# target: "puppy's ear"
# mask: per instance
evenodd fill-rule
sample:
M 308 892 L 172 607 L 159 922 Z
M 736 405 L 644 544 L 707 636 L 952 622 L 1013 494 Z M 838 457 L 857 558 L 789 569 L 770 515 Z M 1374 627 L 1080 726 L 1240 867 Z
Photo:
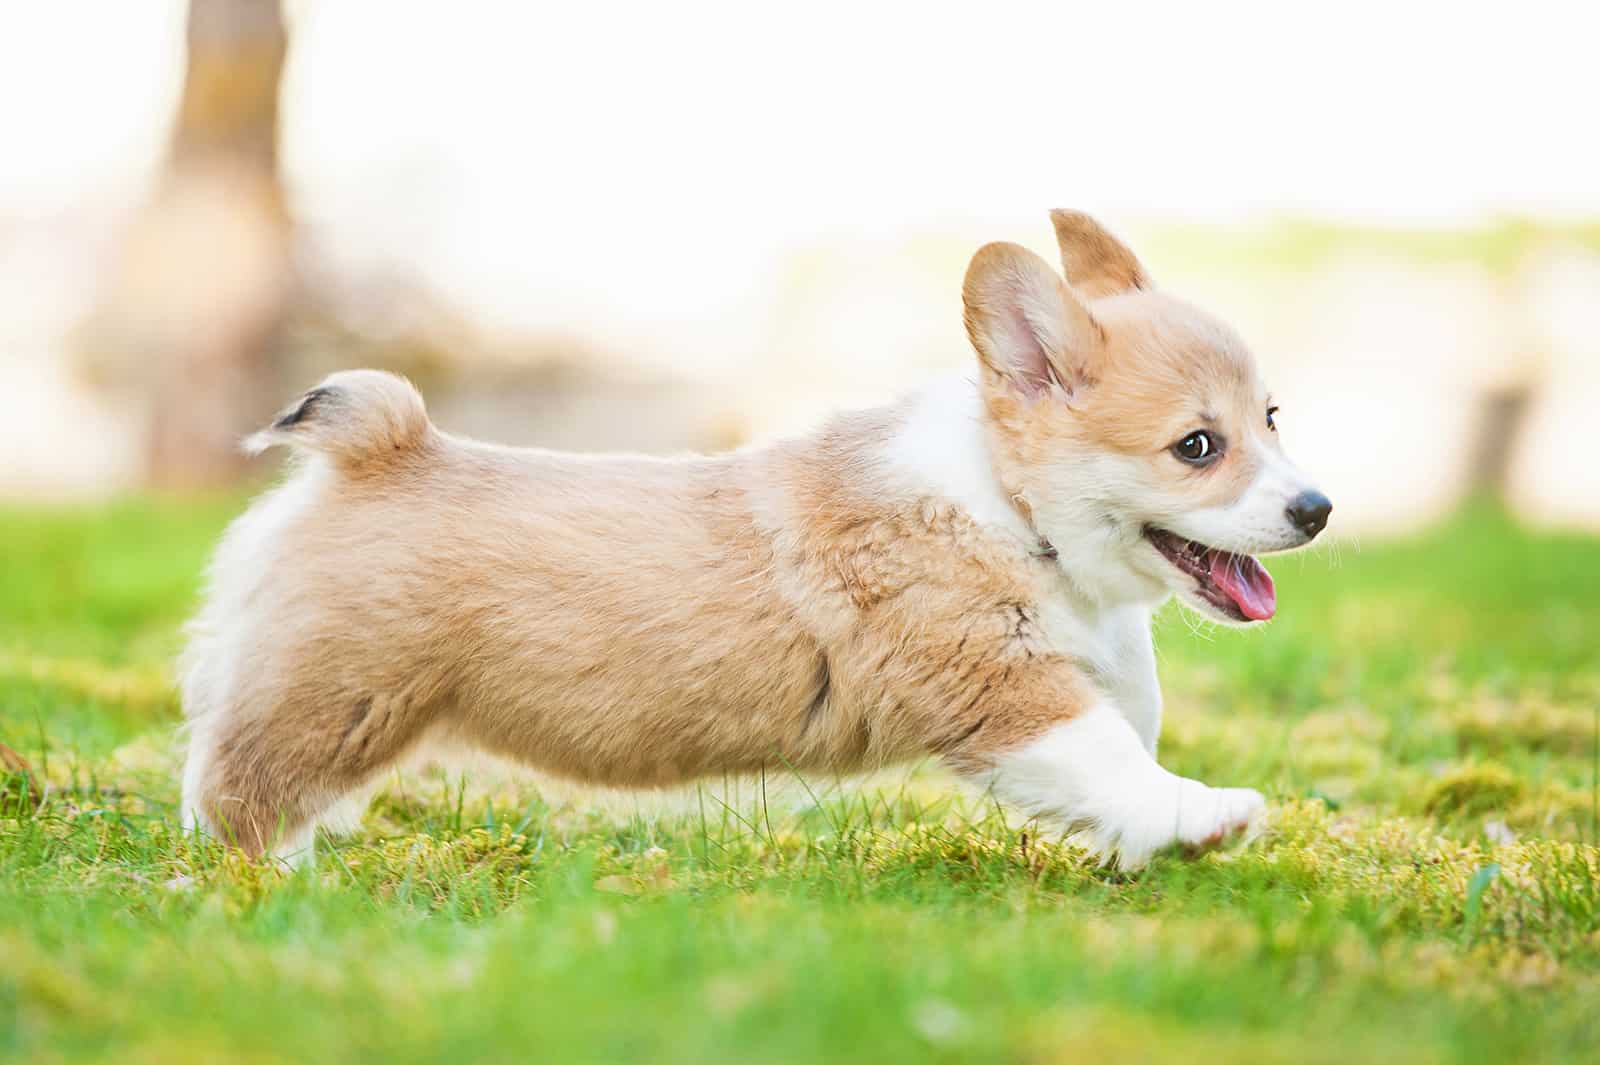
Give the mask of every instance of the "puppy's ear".
M 992 243 L 980 249 L 971 261 L 962 287 L 967 332 L 983 366 L 1026 396 L 1039 396 L 1058 386 L 1070 394 L 1086 380 L 1089 361 L 1101 342 L 1099 326 L 1048 263 L 1023 247 L 1008 243 Z
M 1151 288 L 1149 278 L 1142 265 L 1131 251 L 1090 216 L 1084 213 L 1057 209 L 1050 214 L 1057 238 L 1066 279 L 1072 287 L 1092 299 L 1112 295 L 1131 289 Z

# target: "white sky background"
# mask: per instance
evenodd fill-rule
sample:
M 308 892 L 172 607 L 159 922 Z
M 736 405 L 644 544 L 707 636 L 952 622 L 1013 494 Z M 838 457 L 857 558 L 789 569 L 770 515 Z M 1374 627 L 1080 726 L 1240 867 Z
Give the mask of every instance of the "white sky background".
M 1277 209 L 1363 220 L 1453 222 L 1497 212 L 1600 214 L 1594 26 L 1577 4 L 1462 5 L 1120 4 L 838 5 L 401 2 L 397 0 L 291 0 L 296 44 L 285 103 L 285 159 L 300 202 L 342 258 L 412 261 L 489 313 L 520 323 L 577 303 L 649 320 L 702 317 L 790 245 L 838 235 L 892 235 L 913 226 L 1012 222 L 1050 205 L 1080 205 L 1116 217 L 1236 218 Z M 136 197 L 161 151 L 180 72 L 183 6 L 170 0 L 6 0 L 0 37 L 0 217 L 51 213 Z
M 518 4 L 419 4 L 326 0 L 305 4 L 289 99 L 288 166 L 353 247 L 381 247 L 398 258 L 416 258 L 480 310 L 514 321 L 576 313 L 591 321 L 622 315 L 642 329 L 724 315 L 785 246 L 832 236 L 895 235 L 912 227 L 971 222 L 974 229 L 1033 220 L 1046 205 L 1078 205 L 1111 215 L 1227 218 L 1280 209 L 1367 219 L 1455 221 L 1497 211 L 1592 214 L 1600 204 L 1600 169 L 1592 136 L 1596 98 L 1592 33 L 1530 8 L 1462 19 L 1451 4 L 1407 15 L 1405 5 L 1323 6 L 1181 4 L 1158 16 L 1141 5 L 1094 4 L 1082 16 L 1063 3 L 1008 5 L 737 4 L 715 10 L 682 5 Z
M 281 141 L 296 208 L 337 264 L 417 270 L 491 325 L 569 335 L 729 380 L 772 342 L 781 271 L 796 248 L 882 249 L 924 232 L 1021 241 L 1051 255 L 1045 207 L 1081 206 L 1120 228 L 1145 220 L 1243 221 L 1276 211 L 1369 223 L 1464 225 L 1500 214 L 1600 218 L 1595 17 L 1577 3 L 1113 4 L 606 4 L 549 0 L 287 0 L 293 23 Z M 96 264 L 119 213 L 139 202 L 161 162 L 181 79 L 185 5 L 179 0 L 0 0 L 0 399 L 10 398 L 5 432 L 35 449 L 25 465 L 101 438 L 71 429 L 79 398 L 58 355 L 62 335 L 93 294 Z M 837 349 L 842 365 L 810 367 L 812 377 L 867 372 L 877 328 L 889 345 L 921 342 L 915 306 L 820 320 L 794 344 Z M 857 265 L 829 261 L 860 300 L 895 300 L 893 280 L 848 275 Z M 1448 411 L 1428 367 L 1399 407 Z M 129 449 L 104 433 L 102 466 L 121 471 Z M 1417 360 L 1394 341 L 1368 360 Z M 939 324 L 958 351 L 955 308 Z M 861 255 L 861 272 L 895 258 Z M 1552 492 L 1572 495 L 1564 473 Z

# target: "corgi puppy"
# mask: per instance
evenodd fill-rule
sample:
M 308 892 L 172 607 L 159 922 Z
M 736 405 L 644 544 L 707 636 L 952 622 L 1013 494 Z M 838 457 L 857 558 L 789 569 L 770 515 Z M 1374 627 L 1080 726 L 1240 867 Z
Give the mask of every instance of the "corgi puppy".
M 962 292 L 976 368 L 885 408 L 838 415 L 806 437 L 734 453 L 682 458 L 571 454 L 484 444 L 437 430 L 408 381 L 368 369 L 333 374 L 247 443 L 254 450 L 285 444 L 301 457 L 289 479 L 254 503 L 223 537 L 185 656 L 182 695 L 191 730 L 182 790 L 186 823 L 259 855 L 304 853 L 317 825 L 349 821 L 378 777 L 422 744 L 457 742 L 581 782 L 644 789 L 771 767 L 833 775 L 932 754 L 1002 801 L 1076 836 L 1106 862 L 1132 868 L 1167 846 L 1208 847 L 1245 828 L 1264 810 L 1259 793 L 1177 777 L 1156 762 L 1162 704 L 1151 642 L 1151 613 L 1170 597 L 1223 624 L 1259 624 L 1276 611 L 1273 581 L 1254 555 L 1303 547 L 1325 527 L 1332 506 L 1282 454 L 1271 401 L 1246 345 L 1223 323 L 1155 287 L 1131 251 L 1084 213 L 1053 212 L 1065 278 L 1020 245 L 991 243 L 973 257 Z

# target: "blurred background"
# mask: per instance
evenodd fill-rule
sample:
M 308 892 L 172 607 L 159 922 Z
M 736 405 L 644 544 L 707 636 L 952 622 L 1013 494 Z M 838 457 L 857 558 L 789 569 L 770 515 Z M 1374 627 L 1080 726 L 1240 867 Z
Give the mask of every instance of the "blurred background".
M 1158 16 L 1138 6 L 996 5 L 950 7 L 614 5 L 341 0 L 61 0 L 7 7 L 0 39 L 0 497 L 54 499 L 219 489 L 249 474 L 234 441 L 332 368 L 376 364 L 412 375 L 444 427 L 505 442 L 651 451 L 722 448 L 799 429 L 832 407 L 874 403 L 971 358 L 960 323 L 959 286 L 968 256 L 986 240 L 1017 240 L 1055 259 L 1047 208 L 1086 208 L 1130 239 L 1158 281 L 1232 321 L 1257 350 L 1282 405 L 1286 444 L 1337 501 L 1336 531 L 1348 536 L 1413 528 L 1475 493 L 1496 493 L 1528 521 L 1600 528 L 1600 467 L 1588 450 L 1600 397 L 1600 154 L 1593 144 L 1592 42 L 1557 5 L 1520 4 L 1515 14 L 1402 6 L 1191 5 Z

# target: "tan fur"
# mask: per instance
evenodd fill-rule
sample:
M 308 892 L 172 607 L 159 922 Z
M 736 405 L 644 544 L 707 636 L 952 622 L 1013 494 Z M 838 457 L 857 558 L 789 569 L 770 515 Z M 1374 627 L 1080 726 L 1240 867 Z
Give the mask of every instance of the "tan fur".
M 256 564 L 247 617 L 203 618 L 190 656 L 201 675 L 219 642 L 209 627 L 245 629 L 245 667 L 229 691 L 185 700 L 191 714 L 222 714 L 201 810 L 254 853 L 394 762 L 427 733 L 439 731 L 554 773 L 609 786 L 663 786 L 710 774 L 792 765 L 805 771 L 852 771 L 931 751 L 961 756 L 970 746 L 1019 740 L 1071 709 L 1079 680 L 1061 656 L 1045 659 L 1030 628 L 1032 559 L 985 543 L 961 514 L 919 499 L 875 499 L 860 477 L 894 414 L 842 418 L 809 440 L 762 452 L 702 459 L 586 458 L 498 448 L 439 435 L 424 451 L 375 455 L 357 476 L 342 470 Z
M 460 740 L 562 776 L 607 785 L 650 787 L 786 764 L 803 771 L 844 772 L 931 752 L 972 773 L 1097 699 L 1102 686 L 1041 620 L 1066 579 L 1039 538 L 998 535 L 956 504 L 891 477 L 883 451 L 909 417 L 906 405 L 838 417 L 810 436 L 761 450 L 672 460 L 509 449 L 453 437 L 431 427 L 415 389 L 392 375 L 361 371 L 333 376 L 254 440 L 257 447 L 287 442 L 301 450 L 302 469 L 237 522 L 218 551 L 211 592 L 187 651 L 184 702 L 194 726 L 185 796 L 195 821 L 258 854 L 303 833 L 330 809 L 429 737 Z M 1035 482 L 1065 450 L 1089 447 L 1140 456 L 1161 451 L 1191 418 L 1171 405 L 1173 395 L 1200 396 L 1218 419 L 1243 422 L 1261 402 L 1247 358 L 1233 336 L 1180 303 L 1141 289 L 1143 269 L 1101 231 L 1056 217 L 1057 230 L 1085 240 L 1067 261 L 1106 297 L 1092 302 L 1006 245 L 980 251 L 968 280 L 967 316 L 982 362 L 994 466 L 1023 513 L 1048 488 Z M 1019 289 L 1063 317 L 1020 322 L 1050 335 L 1052 374 L 1013 388 L 988 333 Z M 1207 477 L 1199 496 L 1226 498 L 1249 473 L 1244 459 L 1236 472 Z

